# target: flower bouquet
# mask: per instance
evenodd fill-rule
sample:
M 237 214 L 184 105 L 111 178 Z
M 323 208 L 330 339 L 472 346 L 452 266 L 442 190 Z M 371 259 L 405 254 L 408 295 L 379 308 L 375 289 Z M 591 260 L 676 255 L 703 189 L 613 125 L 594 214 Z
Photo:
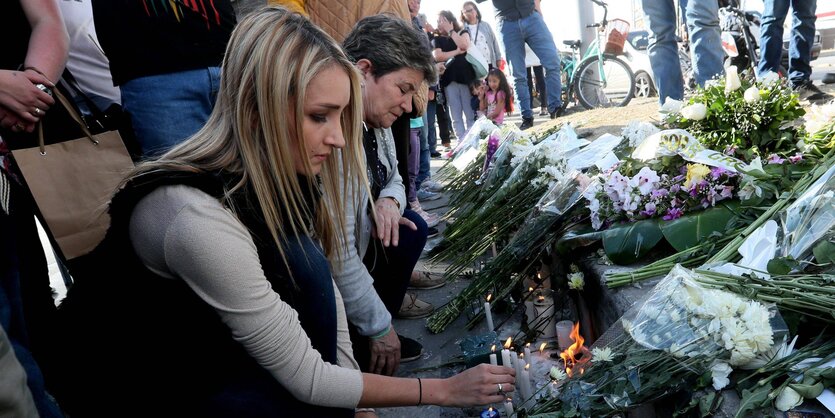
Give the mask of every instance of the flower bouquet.
M 749 300 L 729 292 L 702 286 L 692 271 L 677 266 L 644 299 L 632 308 L 593 345 L 590 359 L 568 359 L 565 365 L 566 375 L 555 373 L 557 378 L 541 392 L 547 392 L 530 413 L 559 417 L 593 417 L 608 416 L 657 399 L 686 387 L 692 387 L 701 375 L 709 373 L 714 388 L 718 390 L 728 384 L 728 377 L 733 368 L 745 365 L 772 348 L 774 341 L 785 334 L 786 328 L 778 312 L 756 301 Z

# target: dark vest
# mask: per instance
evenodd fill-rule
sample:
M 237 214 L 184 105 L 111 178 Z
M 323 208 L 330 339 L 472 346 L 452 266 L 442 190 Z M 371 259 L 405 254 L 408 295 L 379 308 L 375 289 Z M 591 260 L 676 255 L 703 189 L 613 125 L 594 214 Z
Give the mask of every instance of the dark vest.
M 287 396 L 286 390 L 237 343 L 214 309 L 199 298 L 183 281 L 163 278 L 144 267 L 130 244 L 128 229 L 131 213 L 141 199 L 160 186 L 180 184 L 198 188 L 219 199 L 234 179 L 218 174 L 165 173 L 148 175 L 133 181 L 115 195 L 110 206 L 111 226 L 103 242 L 73 269 L 75 284 L 59 309 L 68 341 L 73 341 L 68 350 L 70 356 L 56 392 L 62 406 L 75 416 L 236 416 L 234 405 L 226 412 L 211 408 L 218 404 L 246 404 L 247 398 L 229 401 L 216 399 L 228 391 L 230 384 L 236 387 L 256 384 L 260 397 L 268 386 L 278 397 Z M 325 361 L 336 364 L 336 332 L 335 315 L 316 315 L 317 310 L 333 308 L 333 304 L 313 307 L 303 301 L 333 299 L 334 295 L 327 262 L 319 245 L 308 237 L 290 237 L 282 243 L 288 251 L 304 250 L 309 258 L 289 257 L 293 280 L 278 253 L 276 245 L 260 216 L 259 206 L 248 191 L 243 190 L 233 195 L 239 218 L 253 237 L 265 275 L 284 301 L 296 309 L 303 328 L 307 330 L 329 330 L 312 334 L 311 342 Z M 352 411 L 315 407 L 298 403 L 308 416 L 353 416 Z M 313 206 L 317 197 L 307 196 L 306 202 Z M 275 416 L 270 411 L 251 416 Z M 328 280 L 309 280 L 324 275 Z M 162 404 L 173 408 L 160 409 Z

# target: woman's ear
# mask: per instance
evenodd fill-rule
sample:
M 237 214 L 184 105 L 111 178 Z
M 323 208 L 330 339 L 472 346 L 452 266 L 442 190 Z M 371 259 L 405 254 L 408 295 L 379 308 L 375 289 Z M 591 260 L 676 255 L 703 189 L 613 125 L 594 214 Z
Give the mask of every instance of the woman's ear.
M 373 65 L 368 59 L 363 58 L 357 61 L 356 66 L 359 70 L 364 78 L 367 76 L 372 75 Z

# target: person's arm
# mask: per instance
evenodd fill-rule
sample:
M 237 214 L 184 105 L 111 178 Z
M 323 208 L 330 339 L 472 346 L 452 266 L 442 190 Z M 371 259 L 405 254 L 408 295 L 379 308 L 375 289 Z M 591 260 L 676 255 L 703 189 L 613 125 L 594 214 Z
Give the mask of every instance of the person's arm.
M 439 48 L 435 48 L 433 52 L 433 56 L 436 62 L 444 62 L 451 58 L 452 58 L 465 52 L 457 49 L 450 51 L 443 51 Z
M 485 88 L 483 85 L 479 87 L 479 110 L 483 112 L 487 110 L 488 103 L 487 102 Z
M 456 45 L 459 51 L 462 51 L 462 53 L 466 53 L 470 43 L 470 38 L 469 34 L 466 30 L 462 30 L 460 34 L 454 31 L 449 34 L 451 38 Z
M 488 33 L 490 38 L 490 45 L 494 59 L 495 59 L 495 64 L 496 68 L 499 68 L 502 59 L 501 50 L 499 47 L 497 39 L 495 33 L 489 25 L 488 23 L 482 22 L 486 27 L 487 31 L 485 32 Z
M 499 116 L 504 109 L 505 105 L 505 97 L 502 92 L 498 92 L 495 96 L 496 100 L 494 110 L 487 115 L 487 118 L 492 120 Z
M 535 6 L 535 10 L 540 14 L 542 14 L 540 6 L 540 0 L 534 0 Z
M 54 83 L 59 79 L 63 71 L 68 56 L 69 38 L 57 3 L 53 0 L 21 0 L 21 5 L 31 27 L 31 32 L 27 54 L 24 67 L 38 69 L 26 71 L 42 75 Z

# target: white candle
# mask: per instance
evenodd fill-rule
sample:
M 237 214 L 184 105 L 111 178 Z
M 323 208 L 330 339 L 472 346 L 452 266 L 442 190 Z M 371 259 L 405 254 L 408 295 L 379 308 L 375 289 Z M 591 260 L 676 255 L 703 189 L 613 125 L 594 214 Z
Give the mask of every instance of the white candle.
M 495 353 L 491 353 L 489 356 L 490 364 L 494 366 L 498 365 L 497 364 L 497 357 Z
M 492 316 L 491 311 L 491 305 L 489 301 L 484 303 L 484 307 L 486 318 L 487 323 L 488 331 L 493 331 L 494 329 L 494 325 Z
M 524 352 L 525 358 L 527 361 L 532 362 L 532 360 L 530 348 L 530 343 L 527 343 L 524 348 Z
M 574 325 L 572 321 L 567 320 L 563 320 L 558 322 L 555 327 L 556 332 L 558 341 L 558 345 L 560 350 L 564 350 L 568 348 L 573 343 L 570 334 L 572 331 Z
M 502 365 L 508 367 L 512 367 L 511 362 L 510 352 L 508 349 L 504 349 L 501 351 Z
M 536 320 L 536 328 L 539 333 L 539 337 L 543 339 L 551 339 L 555 337 L 556 331 L 555 326 L 556 322 L 554 316 L 555 310 L 553 297 L 549 294 L 553 292 L 546 292 L 543 290 L 541 295 L 539 296 L 534 304 L 534 309 Z
M 509 398 L 504 402 L 504 406 L 506 413 L 507 416 L 510 417 L 513 415 L 514 411 L 512 401 L 513 400 Z
M 527 319 L 527 323 L 529 328 L 533 328 L 535 324 L 535 312 L 534 305 L 533 301 L 528 300 L 524 302 L 525 306 L 525 314 Z
M 530 374 L 527 367 L 523 366 L 521 376 L 521 388 L 522 397 L 527 400 L 533 396 L 530 379 Z
M 514 352 L 511 353 L 511 359 L 514 365 L 514 366 L 516 373 L 516 377 L 521 376 L 522 368 L 521 363 L 524 361 L 519 359 L 518 353 L 514 351 Z

